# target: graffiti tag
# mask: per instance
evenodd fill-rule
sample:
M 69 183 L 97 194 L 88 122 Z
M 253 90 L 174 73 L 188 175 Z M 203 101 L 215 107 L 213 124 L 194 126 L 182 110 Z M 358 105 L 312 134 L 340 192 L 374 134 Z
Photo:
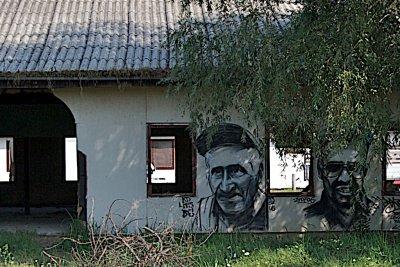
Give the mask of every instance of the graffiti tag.
M 269 197 L 268 200 L 269 208 L 271 211 L 275 211 L 276 209 L 275 202 L 275 198 L 273 197 Z
M 316 201 L 315 198 L 311 197 L 295 197 L 297 198 L 293 198 L 293 201 L 298 204 L 302 204 L 304 203 L 308 204 L 312 204 Z
M 182 196 L 182 199 L 180 203 L 179 204 L 180 209 L 181 207 L 182 212 L 182 216 L 183 218 L 190 217 L 194 217 L 194 205 L 190 197 L 184 196 Z
M 385 198 L 382 200 L 383 202 L 384 207 L 384 211 L 387 215 L 388 219 L 393 221 L 393 222 L 398 225 L 395 226 L 397 230 L 400 226 L 400 199 L 389 198 Z
M 382 200 L 384 207 L 385 207 L 384 212 L 389 214 L 394 213 L 400 212 L 400 199 L 388 198 L 383 198 Z

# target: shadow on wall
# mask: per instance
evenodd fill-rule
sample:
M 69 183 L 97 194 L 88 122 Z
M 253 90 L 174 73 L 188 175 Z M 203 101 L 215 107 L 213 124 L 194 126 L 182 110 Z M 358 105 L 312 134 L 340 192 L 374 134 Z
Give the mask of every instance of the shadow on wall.
M 93 127 L 89 130 L 96 133 L 96 136 L 85 141 L 84 147 L 89 151 L 87 155 L 93 155 L 92 158 L 88 158 L 88 171 L 89 175 L 88 198 L 88 214 L 94 216 L 95 221 L 99 221 L 103 218 L 107 218 L 108 214 L 113 215 L 113 219 L 133 220 L 138 224 L 144 225 L 146 214 L 145 204 L 146 200 L 146 158 L 145 145 L 146 139 L 145 130 L 129 129 L 125 126 L 120 125 L 113 127 L 109 125 L 93 124 L 89 127 Z M 144 140 L 139 143 L 138 140 Z M 95 200 L 91 203 L 91 199 Z M 130 218 L 126 218 L 129 214 Z

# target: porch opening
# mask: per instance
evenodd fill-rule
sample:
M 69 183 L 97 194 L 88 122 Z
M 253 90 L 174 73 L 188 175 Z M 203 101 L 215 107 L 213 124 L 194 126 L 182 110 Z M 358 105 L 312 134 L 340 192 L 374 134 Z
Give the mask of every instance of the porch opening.
M 50 92 L 17 92 L 0 94 L 0 212 L 3 218 L 19 216 L 26 222 L 38 217 L 38 221 L 49 218 L 56 223 L 62 223 L 62 217 L 66 220 L 76 217 L 78 212 L 85 209 L 86 203 L 81 203 L 86 193 L 86 181 L 79 181 L 80 177 L 85 180 L 84 175 L 79 175 L 78 169 L 85 169 L 84 166 L 78 167 L 78 152 L 76 148 L 76 130 L 75 119 L 67 106 Z M 54 221 L 57 217 L 60 221 Z

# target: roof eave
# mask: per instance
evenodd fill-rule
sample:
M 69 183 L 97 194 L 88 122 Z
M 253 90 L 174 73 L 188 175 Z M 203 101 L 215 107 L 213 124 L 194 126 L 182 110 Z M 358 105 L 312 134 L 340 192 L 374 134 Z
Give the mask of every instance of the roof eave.
M 51 88 L 82 87 L 94 87 L 117 84 L 121 85 L 122 84 L 134 86 L 156 86 L 161 79 L 165 78 L 168 74 L 170 70 L 148 69 L 144 69 L 140 70 L 105 71 L 85 71 L 51 72 L 28 72 L 6 73 L 0 73 L 0 88 L 4 89 L 13 88 L 33 88 Z

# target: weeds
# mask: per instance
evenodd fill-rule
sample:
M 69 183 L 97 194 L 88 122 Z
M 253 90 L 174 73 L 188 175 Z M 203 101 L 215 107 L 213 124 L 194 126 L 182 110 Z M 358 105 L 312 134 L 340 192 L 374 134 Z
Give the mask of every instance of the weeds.
M 28 263 L 32 264 L 35 260 L 42 263 L 48 259 L 44 257 L 40 254 L 44 247 L 40 243 L 39 237 L 35 233 L 31 232 L 23 231 L 18 231 L 13 233 L 0 231 L 0 266 L 13 266 L 14 263 Z
M 142 228 L 140 232 L 129 234 L 128 228 L 132 221 L 129 221 L 129 213 L 127 216 L 114 216 L 110 210 L 100 226 L 97 226 L 94 222 L 92 214 L 84 229 L 79 229 L 79 225 L 74 224 L 75 226 L 70 237 L 65 237 L 62 246 L 70 248 L 72 263 L 78 266 L 88 266 L 92 267 L 99 266 L 186 266 L 191 265 L 190 251 L 192 250 L 191 236 L 183 234 L 176 234 L 171 226 L 154 229 L 146 227 Z M 45 252 L 54 264 L 60 265 L 64 259 Z M 118 221 L 113 218 L 118 217 Z
M 44 248 L 39 241 L 44 238 L 34 233 L 25 232 L 9 233 L 0 232 L 0 266 L 14 267 L 19 266 L 49 267 L 68 266 L 72 267 L 83 266 L 183 266 L 212 267 L 221 266 L 227 267 L 268 266 L 360 266 L 400 266 L 400 247 L 397 240 L 399 234 L 378 232 L 366 233 L 350 233 L 336 234 L 332 233 L 318 234 L 306 234 L 302 237 L 285 234 L 279 235 L 265 234 L 215 234 L 211 236 L 198 234 L 178 234 L 173 232 L 171 228 L 164 228 L 156 230 L 144 228 L 141 232 L 131 236 L 125 232 L 115 233 L 101 237 L 96 235 L 91 237 L 87 227 L 76 221 L 72 226 L 78 228 L 71 231 L 75 236 L 68 237 L 58 244 L 41 252 Z M 132 250 L 123 243 L 124 239 Z
M 4 244 L 1 248 L 0 246 L 0 264 L 2 264 L 6 266 L 14 262 L 14 257 L 10 251 L 9 250 L 9 246 L 8 244 Z
M 176 266 L 187 266 L 189 259 L 185 250 L 189 249 L 185 243 L 185 239 L 177 239 L 171 228 L 166 228 L 159 231 L 155 231 L 145 227 L 143 233 L 133 234 L 126 234 L 118 232 L 105 234 L 104 232 L 98 233 L 89 230 L 89 241 L 85 242 L 78 240 L 68 239 L 76 245 L 72 250 L 72 256 L 75 262 L 80 266 Z

